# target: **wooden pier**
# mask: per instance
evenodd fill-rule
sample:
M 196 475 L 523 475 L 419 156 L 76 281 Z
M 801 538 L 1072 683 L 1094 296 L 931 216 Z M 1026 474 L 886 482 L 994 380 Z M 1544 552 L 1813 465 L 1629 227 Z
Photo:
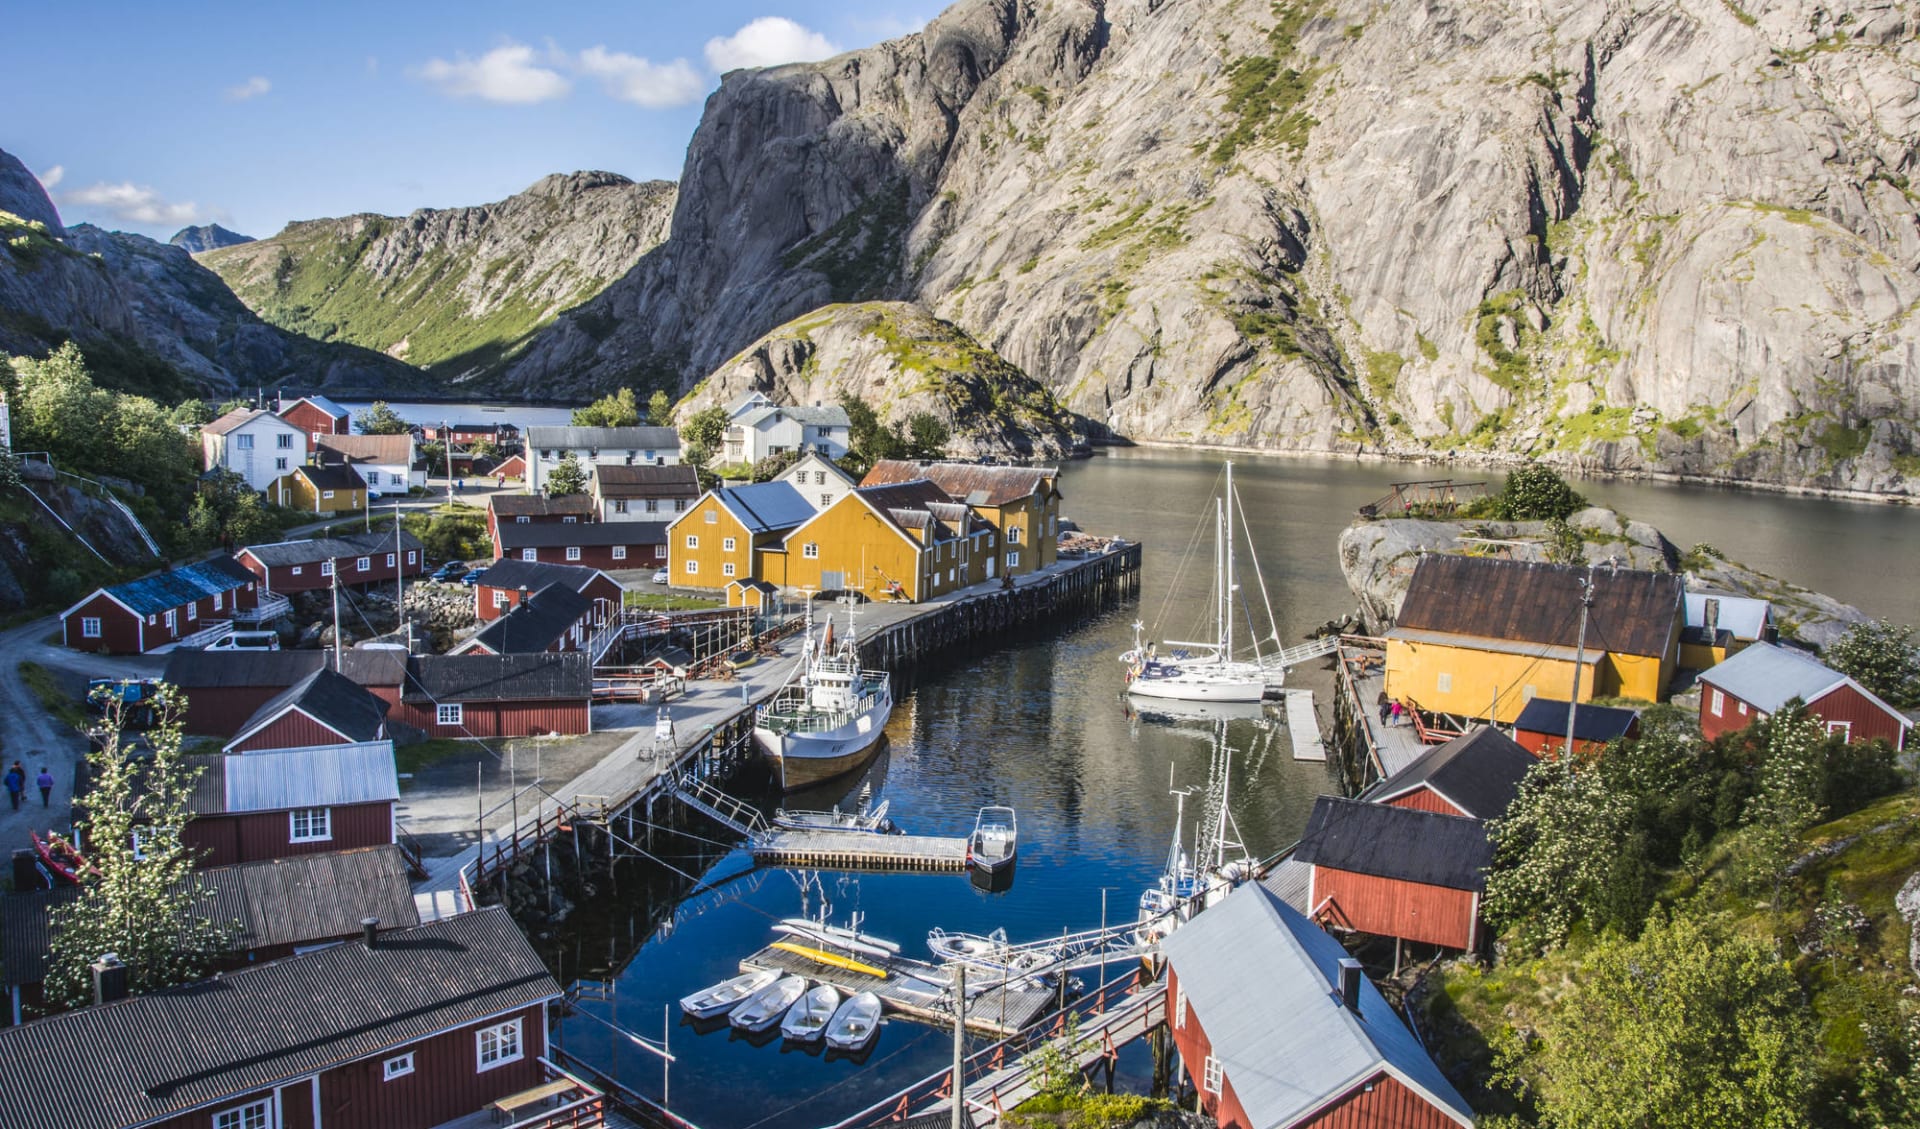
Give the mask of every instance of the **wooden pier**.
M 938 873 L 959 873 L 967 868 L 967 839 L 904 835 L 883 835 L 859 832 L 771 830 L 756 838 L 750 849 L 757 864 L 839 870 Z
M 772 970 L 835 986 L 844 996 L 870 990 L 880 997 L 888 1013 L 948 1028 L 954 1019 L 948 992 L 948 972 L 945 967 L 900 956 L 885 959 L 857 954 L 848 958 L 883 970 L 887 975 L 880 977 L 818 961 L 798 953 L 769 946 L 740 961 L 741 971 Z M 1002 1038 L 1020 1032 L 1057 1005 L 1057 990 L 1031 981 L 1018 981 L 995 986 L 968 999 L 967 1028 L 979 1033 Z M 799 947 L 815 947 L 804 938 L 791 939 Z
M 1320 733 L 1311 690 L 1291 688 L 1283 691 L 1285 702 L 1287 724 L 1295 761 L 1325 762 L 1326 752 Z

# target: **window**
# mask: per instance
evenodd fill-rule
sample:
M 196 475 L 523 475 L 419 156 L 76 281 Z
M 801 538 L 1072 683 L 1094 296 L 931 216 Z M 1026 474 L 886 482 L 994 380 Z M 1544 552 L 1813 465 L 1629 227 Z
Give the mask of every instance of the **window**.
M 386 1059 L 383 1064 L 383 1079 L 388 1081 L 414 1073 L 414 1054 L 410 1052 L 401 1055 Z
M 1223 1077 L 1222 1065 L 1219 1059 L 1211 1054 L 1205 1058 L 1202 1088 L 1205 1092 L 1217 1095 L 1221 1092 Z
M 332 576 L 335 572 L 335 561 L 329 560 L 321 563 L 321 574 L 324 576 Z
M 529 524 L 531 520 L 530 516 L 526 515 L 518 515 L 515 519 L 516 524 Z
M 236 448 L 242 450 L 252 450 L 254 446 L 254 437 L 251 435 L 243 435 L 236 436 Z
M 728 577 L 732 577 L 736 575 L 735 570 L 735 564 L 732 562 L 724 562 L 722 565 L 722 575 Z
M 627 546 L 611 546 L 611 559 L 618 560 L 624 560 L 627 556 Z
M 666 560 L 668 557 L 668 550 L 666 544 L 658 544 L 654 546 L 654 555 L 657 560 Z
M 223 593 L 215 593 L 212 598 L 213 611 L 219 611 L 223 609 Z
M 1748 705 L 1744 702 L 1738 702 L 1738 713 L 1742 716 L 1746 716 L 1748 713 Z
M 696 560 L 690 559 L 685 562 L 685 572 L 690 575 L 698 574 L 699 562 Z
M 1826 732 L 1830 735 L 1838 735 L 1846 742 L 1851 742 L 1851 721 L 1831 721 L 1826 723 Z
M 830 507 L 833 502 L 833 495 L 830 493 L 824 493 L 820 495 L 822 509 Z
M 581 559 L 581 548 L 578 546 L 567 546 L 565 550 L 565 559 L 569 561 L 577 561 Z
M 189 604 L 186 606 L 187 616 L 187 621 L 192 622 L 197 621 L 197 603 L 195 604 Z
M 698 536 L 689 534 L 685 539 L 685 547 L 690 550 L 697 549 L 699 544 Z
M 371 559 L 367 557 L 362 557 L 357 559 L 356 566 L 357 571 L 365 572 L 370 570 L 371 564 Z
M 292 575 L 298 576 L 303 574 L 303 566 L 296 565 L 291 568 Z
M 276 435 L 276 447 L 279 449 L 291 449 L 292 445 L 292 439 L 291 435 L 285 434 Z
M 562 518 L 562 524 L 572 524 L 577 523 L 577 516 L 573 515 L 564 515 Z
M 406 560 L 408 565 L 413 565 L 416 561 L 416 551 L 410 550 L 406 552 Z
M 157 845 L 163 838 L 171 836 L 175 829 L 171 827 L 163 827 L 141 826 L 134 829 L 132 835 L 133 856 L 137 860 L 145 860 L 148 856 L 149 850 Z
M 83 638 L 102 638 L 102 619 L 98 617 L 83 617 L 81 621 L 81 632 Z
M 644 511 L 648 513 L 653 513 L 658 512 L 658 499 L 646 499 L 644 503 Z
M 270 1099 L 264 1099 L 217 1113 L 213 1117 L 213 1129 L 270 1129 Z
M 628 504 L 625 499 L 613 501 L 613 512 L 623 514 L 628 512 Z
M 803 557 L 809 559 L 817 559 L 819 556 L 819 544 L 810 542 L 803 545 Z
M 686 510 L 688 504 L 686 499 L 676 499 L 674 502 L 674 512 L 678 513 Z
M 386 556 L 386 565 L 388 568 L 392 568 L 396 566 L 396 554 L 388 553 Z
M 814 471 L 814 483 L 816 486 L 825 484 L 825 475 L 824 471 Z
M 542 450 L 539 457 L 543 460 L 551 460 L 553 456 L 551 450 Z
M 711 524 L 717 523 L 717 511 L 709 507 L 704 514 L 704 519 L 706 523 Z
M 948 582 L 951 583 L 955 582 L 957 578 L 957 570 L 954 568 L 949 568 L 947 578 Z
M 736 550 L 736 539 L 732 537 L 723 538 L 723 551 L 728 552 L 732 552 Z
M 1011 545 L 1020 543 L 1021 539 L 1021 528 L 1017 526 L 1012 526 L 1007 531 L 1007 543 Z
M 1185 1028 L 1188 1010 L 1188 998 L 1183 986 L 1177 992 L 1174 1016 L 1174 1024 L 1176 1028 Z
M 436 723 L 440 725 L 463 725 L 463 704 L 457 703 L 450 704 L 438 704 L 436 710 Z
M 507 1022 L 478 1029 L 476 1034 L 478 1071 L 485 1071 L 520 1059 L 523 1055 L 521 1036 L 521 1020 L 516 1018 Z
M 289 461 L 287 457 L 278 457 L 275 461 L 275 466 L 277 470 L 286 471 L 289 467 Z
M 169 630 L 173 630 L 176 626 L 176 612 L 173 610 L 168 610 L 163 615 L 164 626 Z
M 295 843 L 328 840 L 331 836 L 329 807 L 294 809 L 290 814 L 290 841 Z
M 497 609 L 508 606 L 508 593 L 503 589 L 495 589 L 492 594 L 492 606 Z
M 521 552 L 521 560 L 531 562 L 537 561 L 538 557 L 536 548 L 524 548 Z
M 322 494 L 323 499 L 330 500 L 335 497 L 335 492 L 332 490 L 324 490 Z
M 1017 551 L 1011 551 L 1007 553 L 1006 563 L 1009 569 L 1020 566 L 1020 553 Z
M 1713 716 L 1718 717 L 1723 716 L 1724 706 L 1724 694 L 1719 688 L 1712 689 L 1710 704 L 1710 711 Z
M 397 486 L 403 486 L 407 485 L 407 480 L 405 474 L 390 473 L 389 477 L 392 485 Z
M 1444 672 L 1437 675 L 1437 690 L 1441 693 L 1451 693 L 1453 680 L 1451 672 Z

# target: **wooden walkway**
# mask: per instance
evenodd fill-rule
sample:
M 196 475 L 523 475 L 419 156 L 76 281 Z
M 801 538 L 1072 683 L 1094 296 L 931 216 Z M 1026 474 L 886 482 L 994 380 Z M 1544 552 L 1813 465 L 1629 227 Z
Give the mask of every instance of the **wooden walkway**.
M 1286 718 L 1295 761 L 1324 762 L 1327 758 L 1315 711 L 1312 691 L 1305 689 L 1286 689 L 1284 693 L 1286 709 Z
M 757 864 L 839 870 L 956 873 L 966 870 L 967 839 L 903 835 L 879 835 L 859 832 L 773 830 L 752 844 L 752 853 Z
M 889 1013 L 949 1028 L 954 1020 L 948 993 L 948 971 L 944 967 L 901 956 L 884 959 L 857 955 L 850 958 L 885 971 L 884 978 L 818 961 L 801 954 L 769 946 L 740 961 L 742 971 L 769 969 L 835 986 L 845 995 L 870 990 L 880 997 Z M 1057 999 L 1055 990 L 1029 982 L 1000 985 L 970 998 L 966 1026 L 977 1033 L 1002 1037 L 1016 1033 L 1052 1009 Z M 804 947 L 813 947 L 805 938 L 792 938 L 792 943 Z

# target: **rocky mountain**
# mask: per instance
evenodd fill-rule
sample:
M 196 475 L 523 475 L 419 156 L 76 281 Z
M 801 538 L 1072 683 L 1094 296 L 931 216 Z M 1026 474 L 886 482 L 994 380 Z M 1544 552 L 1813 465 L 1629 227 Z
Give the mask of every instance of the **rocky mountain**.
M 556 314 L 587 299 L 626 272 L 663 238 L 676 194 L 670 182 L 637 183 L 604 171 L 547 176 L 525 191 L 497 203 L 474 207 L 419 210 L 401 218 L 367 214 L 294 223 L 273 237 L 209 252 L 203 258 L 256 313 L 277 326 L 323 340 L 354 343 L 428 369 L 444 383 L 462 384 L 488 374 Z
M 175 233 L 168 241 L 171 245 L 180 247 L 192 254 L 255 241 L 253 237 L 233 232 L 217 224 L 186 227 Z
M 241 304 L 215 274 L 198 265 L 185 250 L 137 235 L 105 231 L 85 223 L 66 229 L 42 187 L 14 157 L 0 151 L 0 354 L 37 355 L 71 338 L 79 342 L 96 377 L 108 385 L 167 398 L 220 395 L 258 386 L 343 393 L 420 390 L 426 378 L 417 370 L 370 351 L 315 341 L 268 326 Z
M 872 405 L 885 423 L 921 412 L 929 412 L 946 423 L 952 436 L 947 450 L 954 456 L 1056 459 L 1066 456 L 1076 439 L 1074 419 L 1044 387 L 952 325 L 909 303 L 874 302 L 824 307 L 770 332 L 720 367 L 682 403 L 682 413 L 728 402 L 749 391 L 763 391 L 780 404 L 834 404 L 850 393 Z
M 1920 323 L 1920 232 L 1913 186 L 1920 93 L 1914 10 L 1882 0 L 1549 0 L 1527 7 L 1452 0 L 1388 7 L 1357 0 L 961 0 L 916 34 L 821 62 L 727 74 L 691 143 L 669 238 L 616 284 L 543 330 L 505 370 L 507 391 L 585 394 L 652 376 L 693 384 L 770 329 L 834 301 L 909 299 L 964 330 L 1116 437 L 1308 450 L 1540 457 L 1580 466 L 1900 494 L 1920 493 Z

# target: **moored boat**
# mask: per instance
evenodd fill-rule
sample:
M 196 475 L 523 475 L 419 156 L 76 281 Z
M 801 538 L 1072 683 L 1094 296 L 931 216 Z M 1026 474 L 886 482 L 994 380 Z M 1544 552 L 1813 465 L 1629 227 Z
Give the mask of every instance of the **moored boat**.
M 785 976 L 765 986 L 734 1008 L 728 1016 L 729 1022 L 734 1028 L 749 1032 L 763 1032 L 775 1026 L 806 990 L 807 980 L 798 976 Z
M 681 999 L 678 1003 L 683 1013 L 694 1019 L 710 1019 L 729 1011 L 778 979 L 780 974 L 771 970 L 758 970 L 738 976 Z
M 948 963 L 960 964 L 1000 977 L 1043 977 L 1060 958 L 1058 950 L 1049 945 L 1011 945 L 1003 928 L 986 935 L 951 932 L 936 927 L 928 934 L 928 948 L 935 956 Z
M 843 1002 L 838 989 L 828 984 L 819 984 L 805 992 L 798 1002 L 789 1009 L 781 1024 L 781 1034 L 786 1040 L 798 1043 L 810 1043 L 821 1039 L 830 1021 Z
M 900 948 L 898 943 L 864 934 L 858 930 L 863 915 L 856 913 L 853 918 L 853 927 L 849 928 L 827 924 L 823 920 L 801 917 L 783 919 L 773 927 L 774 932 L 798 938 L 823 947 L 885 960 L 899 954 Z
M 1011 807 L 995 805 L 981 808 L 977 816 L 975 828 L 968 839 L 967 863 L 970 867 L 992 873 L 999 872 L 1013 865 L 1017 852 L 1017 823 L 1015 811 Z
M 894 702 L 887 673 L 862 668 L 849 610 L 847 637 L 835 644 L 831 623 L 816 637 L 809 607 L 809 616 L 800 661 L 793 678 L 756 712 L 753 735 L 783 791 L 793 791 L 842 776 L 865 766 L 879 746 Z
M 831 1049 L 846 1052 L 858 1052 L 870 1047 L 878 1034 L 883 1008 L 880 998 L 872 991 L 864 991 L 847 998 L 834 1013 L 828 1023 L 824 1035 L 827 1046 Z
M 891 802 L 883 799 L 879 804 L 859 811 L 843 811 L 837 807 L 825 812 L 777 809 L 772 819 L 774 826 L 789 830 L 842 831 L 869 834 L 902 834 L 901 829 L 886 816 Z

